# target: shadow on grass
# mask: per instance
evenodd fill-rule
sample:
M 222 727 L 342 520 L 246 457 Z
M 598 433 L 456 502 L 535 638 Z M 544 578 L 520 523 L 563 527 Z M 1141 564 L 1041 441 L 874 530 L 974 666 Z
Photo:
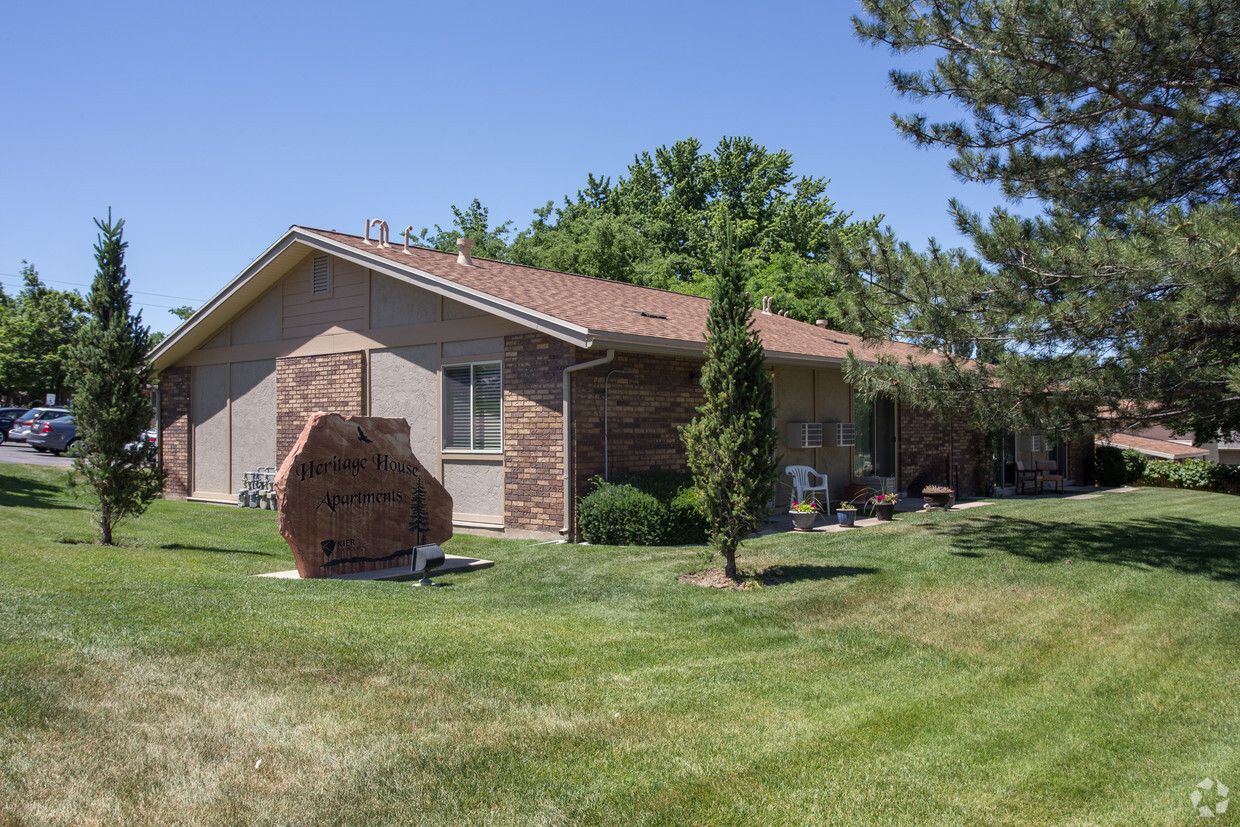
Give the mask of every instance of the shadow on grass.
M 269 551 L 258 551 L 229 548 L 225 548 L 196 545 L 189 545 L 178 543 L 165 543 L 156 547 L 165 550 L 175 550 L 198 551 L 223 554 L 234 554 L 269 557 L 281 557 L 280 553 Z
M 823 581 L 856 576 L 876 574 L 879 570 L 874 568 L 864 567 L 809 565 L 780 565 L 768 573 L 786 582 L 807 581 Z
M 1044 522 L 999 516 L 988 517 L 954 523 L 934 523 L 933 530 L 948 537 L 955 556 L 980 557 L 987 553 L 1009 553 L 1041 564 L 1067 560 L 1090 561 L 1130 567 L 1165 569 L 1227 581 L 1240 581 L 1240 528 L 1187 519 L 1148 518 L 1101 524 Z
M 50 509 L 74 509 L 73 504 L 56 500 L 64 493 L 61 486 L 24 478 L 15 477 L 0 473 L 0 507 L 20 507 Z

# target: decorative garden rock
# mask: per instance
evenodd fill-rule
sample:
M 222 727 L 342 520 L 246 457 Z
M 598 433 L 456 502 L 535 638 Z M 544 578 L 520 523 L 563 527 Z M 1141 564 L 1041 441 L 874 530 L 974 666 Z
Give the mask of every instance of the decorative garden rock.
M 411 452 L 410 427 L 405 419 L 353 416 L 316 412 L 310 416 L 299 438 L 281 466 L 275 480 L 279 531 L 292 548 L 299 574 L 306 579 L 411 565 L 411 551 L 417 545 L 444 542 L 452 536 L 452 497 Z

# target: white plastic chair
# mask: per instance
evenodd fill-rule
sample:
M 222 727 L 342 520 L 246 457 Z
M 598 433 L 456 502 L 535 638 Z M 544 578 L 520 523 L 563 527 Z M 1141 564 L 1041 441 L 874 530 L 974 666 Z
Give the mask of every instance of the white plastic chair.
M 806 495 L 815 492 L 822 492 L 823 496 L 819 502 L 829 503 L 829 484 L 827 475 L 818 473 L 811 466 L 797 465 L 790 465 L 785 468 L 784 473 L 793 478 L 793 495 L 795 501 L 804 501 Z M 814 484 L 814 478 L 820 479 L 820 484 Z

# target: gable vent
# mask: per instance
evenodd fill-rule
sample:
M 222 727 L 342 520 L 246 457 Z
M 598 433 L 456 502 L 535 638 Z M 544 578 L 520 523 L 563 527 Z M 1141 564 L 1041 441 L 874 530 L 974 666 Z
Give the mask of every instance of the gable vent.
M 313 270 L 312 295 L 328 295 L 331 291 L 331 265 L 329 256 L 316 256 L 313 261 Z

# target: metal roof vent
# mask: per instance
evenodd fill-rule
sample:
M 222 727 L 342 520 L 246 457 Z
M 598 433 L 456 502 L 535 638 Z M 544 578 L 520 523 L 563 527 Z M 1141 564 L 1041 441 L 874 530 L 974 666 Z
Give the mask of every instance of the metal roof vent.
M 475 242 L 471 239 L 463 238 L 458 238 L 456 242 L 458 249 L 458 263 L 465 266 L 474 266 L 472 260 L 471 249 Z

